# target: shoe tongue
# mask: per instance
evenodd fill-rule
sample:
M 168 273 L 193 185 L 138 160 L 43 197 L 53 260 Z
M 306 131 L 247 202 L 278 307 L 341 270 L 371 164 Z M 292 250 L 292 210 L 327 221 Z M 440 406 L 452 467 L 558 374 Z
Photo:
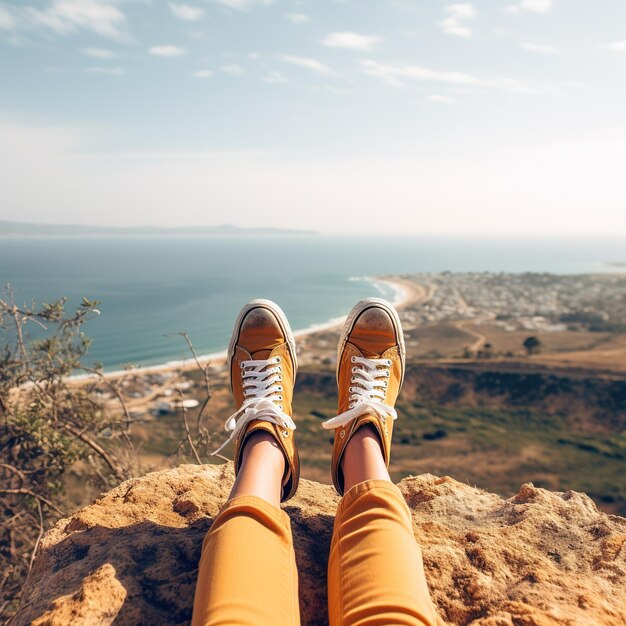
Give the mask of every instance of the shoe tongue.
M 254 360 L 266 360 L 269 358 L 272 351 L 271 349 L 262 349 L 264 350 L 260 350 L 253 352 L 251 352 L 251 355 Z
M 376 352 L 372 347 L 372 346 L 367 344 L 360 341 L 358 345 L 353 344 L 356 349 L 360 352 L 363 357 L 372 359 L 381 358 L 382 353 Z
M 396 340 L 394 334 L 383 332 L 379 329 L 375 329 L 369 332 L 367 328 L 357 328 L 352 331 L 350 338 L 350 342 L 355 345 L 365 358 L 382 358 L 383 353 L 394 345 Z

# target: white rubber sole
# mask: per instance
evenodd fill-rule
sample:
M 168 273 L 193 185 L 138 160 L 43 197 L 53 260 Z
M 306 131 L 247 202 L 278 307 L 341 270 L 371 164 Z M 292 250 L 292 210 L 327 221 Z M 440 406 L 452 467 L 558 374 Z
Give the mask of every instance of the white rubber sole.
M 282 331 L 286 339 L 287 345 L 294 364 L 294 379 L 298 367 L 295 340 L 287 318 L 281 308 L 275 303 L 269 300 L 263 299 L 254 299 L 247 303 L 241 310 L 237 318 L 231 338 L 228 350 L 228 359 L 229 367 L 232 371 L 232 359 L 233 359 L 241 325 L 246 314 L 251 310 L 257 308 L 263 308 L 272 312 L 278 320 Z
M 370 297 L 357 302 L 348 315 L 342 331 L 338 345 L 336 375 L 338 383 L 339 369 L 342 353 L 349 336 L 359 316 L 366 310 L 370 308 L 378 308 L 382 309 L 388 313 L 392 321 L 398 342 L 402 369 L 402 378 L 400 382 L 400 389 L 402 386 L 405 369 L 406 353 L 403 332 L 399 316 L 394 306 L 386 300 L 374 297 Z

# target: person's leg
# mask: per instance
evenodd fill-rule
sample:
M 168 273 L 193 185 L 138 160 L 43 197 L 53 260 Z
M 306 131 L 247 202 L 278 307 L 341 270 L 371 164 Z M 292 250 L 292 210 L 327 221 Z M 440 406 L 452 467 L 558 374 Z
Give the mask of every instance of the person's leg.
M 293 626 L 299 624 L 298 581 L 289 517 L 279 507 L 284 464 L 284 455 L 269 434 L 255 432 L 248 440 L 243 450 L 243 460 L 229 499 L 215 520 L 203 543 L 194 604 L 192 626 L 236 625 L 263 626 Z
M 347 445 L 342 462 L 345 481 L 346 494 L 341 500 L 336 516 L 329 562 L 329 613 L 331 626 L 400 625 L 434 626 L 439 623 L 429 593 L 424 573 L 421 550 L 413 535 L 409 510 L 399 489 L 390 481 L 377 436 L 371 427 L 365 426 L 357 431 Z
M 357 304 L 349 316 L 341 340 L 338 367 L 339 415 L 328 422 L 325 427 L 335 428 L 332 473 L 334 483 L 342 497 L 336 514 L 328 568 L 329 620 L 331 626 L 385 626 L 390 625 L 433 626 L 440 623 L 430 597 L 424 573 L 421 550 L 413 534 L 410 513 L 399 489 L 390 481 L 388 469 L 393 421 L 397 415 L 393 408 L 402 380 L 404 369 L 404 348 L 399 320 L 389 303 L 371 300 Z
M 291 419 L 291 400 L 296 367 L 295 348 L 289 327 L 278 307 L 266 301 L 254 301 L 244 307 L 235 328 L 230 349 L 231 381 L 238 412 L 227 422 L 227 429 L 233 431 L 236 479 L 228 500 L 214 521 L 203 543 L 193 608 L 192 626 L 299 626 L 298 579 L 289 516 L 279 508 L 280 502 L 292 496 L 298 484 L 299 467 L 293 436 L 294 425 Z

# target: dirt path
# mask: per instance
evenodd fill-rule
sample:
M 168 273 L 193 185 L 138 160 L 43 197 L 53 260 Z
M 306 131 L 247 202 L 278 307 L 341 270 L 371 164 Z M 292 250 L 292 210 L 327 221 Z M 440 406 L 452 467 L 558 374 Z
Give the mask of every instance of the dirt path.
M 475 339 L 473 343 L 465 347 L 474 353 L 476 353 L 483 348 L 486 342 L 486 337 L 480 333 L 470 328 L 465 327 L 469 324 L 474 323 L 474 320 L 462 320 L 454 324 L 457 329 L 471 336 Z

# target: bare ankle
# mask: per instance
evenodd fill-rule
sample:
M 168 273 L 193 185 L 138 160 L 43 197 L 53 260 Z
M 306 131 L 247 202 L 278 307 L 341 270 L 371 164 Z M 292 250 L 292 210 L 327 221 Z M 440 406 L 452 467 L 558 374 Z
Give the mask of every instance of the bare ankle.
M 346 446 L 341 462 L 341 467 L 344 478 L 344 494 L 354 485 L 364 481 L 373 479 L 384 480 L 390 480 L 383 454 L 380 439 L 374 427 L 370 424 L 366 424 L 355 432 Z
M 361 427 L 353 434 L 345 448 L 343 461 L 346 457 L 346 455 L 351 448 L 355 452 L 358 450 L 361 454 L 364 449 L 371 450 L 371 454 L 376 454 L 376 449 L 377 449 L 382 459 L 382 451 L 380 439 L 373 425 L 371 424 L 366 424 Z
M 248 495 L 260 497 L 276 507 L 280 506 L 282 483 L 285 470 L 285 455 L 273 436 L 265 430 L 259 430 L 252 433 L 247 439 L 244 445 L 242 461 L 229 500 L 235 497 Z
M 281 473 L 284 472 L 284 467 L 285 459 L 282 450 L 276 440 L 271 434 L 264 430 L 257 430 L 248 437 L 245 442 L 242 454 L 242 470 L 246 463 L 253 460 L 257 462 L 261 461 L 272 466 L 281 465 Z

